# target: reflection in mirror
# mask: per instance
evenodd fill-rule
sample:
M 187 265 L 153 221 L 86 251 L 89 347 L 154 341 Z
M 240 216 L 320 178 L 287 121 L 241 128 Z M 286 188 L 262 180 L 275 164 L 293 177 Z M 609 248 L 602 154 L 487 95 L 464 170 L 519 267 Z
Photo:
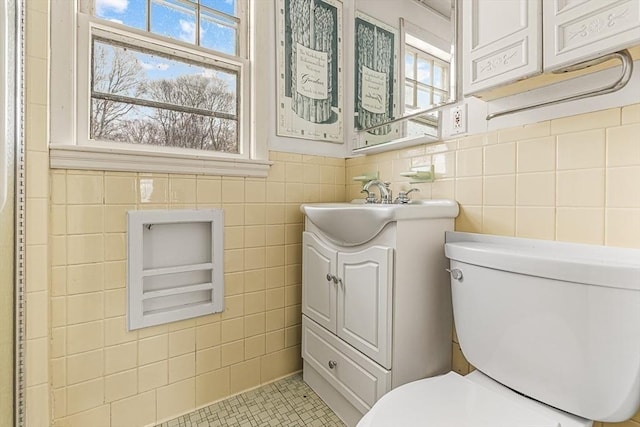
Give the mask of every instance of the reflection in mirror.
M 356 0 L 355 30 L 354 35 L 355 103 L 354 120 L 356 132 L 354 151 L 368 151 L 373 147 L 408 145 L 440 139 L 440 119 L 438 111 L 422 112 L 436 107 L 450 104 L 456 101 L 455 79 L 456 13 L 454 0 Z
M 402 19 L 401 24 L 404 36 L 404 113 L 409 114 L 417 112 L 445 102 L 450 99 L 451 87 L 450 73 L 451 53 L 441 48 L 451 49 L 445 43 L 450 43 L 409 22 Z M 431 112 L 406 121 L 406 135 L 415 137 L 423 135 L 438 137 L 438 112 Z
M 356 12 L 355 25 L 355 46 L 354 50 L 355 72 L 355 118 L 356 128 L 363 129 L 388 122 L 398 115 L 399 93 L 397 89 L 398 75 L 398 29 L 388 25 L 372 17 L 360 12 Z M 397 126 L 385 125 L 369 130 L 369 135 L 377 141 L 384 141 L 398 134 Z

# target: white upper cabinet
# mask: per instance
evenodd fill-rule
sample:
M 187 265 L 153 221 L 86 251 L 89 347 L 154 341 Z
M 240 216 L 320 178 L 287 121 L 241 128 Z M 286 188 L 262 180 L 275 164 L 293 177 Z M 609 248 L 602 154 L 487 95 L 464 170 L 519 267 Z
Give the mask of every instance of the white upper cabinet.
M 545 0 L 543 10 L 544 66 L 545 72 L 626 48 L 640 42 L 640 0 L 623 0 L 619 1 L 605 0 Z
M 640 43 L 640 0 L 463 0 L 462 5 L 463 89 L 464 95 L 472 95 L 545 72 L 550 71 L 633 46 Z
M 541 23 L 541 5 L 539 1 L 516 0 L 468 0 L 462 2 L 463 63 L 463 90 L 465 95 L 471 94 L 538 74 L 542 69 L 542 59 L 541 48 L 542 38 L 539 30 Z

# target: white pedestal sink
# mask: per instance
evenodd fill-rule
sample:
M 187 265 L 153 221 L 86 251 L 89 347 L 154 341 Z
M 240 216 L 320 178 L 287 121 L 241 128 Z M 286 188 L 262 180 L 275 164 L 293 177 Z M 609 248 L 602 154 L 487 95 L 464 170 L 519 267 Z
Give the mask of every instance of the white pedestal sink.
M 454 200 L 437 199 L 435 200 L 423 200 L 413 201 L 408 204 L 375 204 L 353 203 L 332 203 L 302 204 L 301 210 L 311 222 L 315 224 L 330 239 L 343 246 L 354 246 L 362 244 L 372 239 L 391 221 L 436 218 L 455 218 L 459 211 L 458 205 Z

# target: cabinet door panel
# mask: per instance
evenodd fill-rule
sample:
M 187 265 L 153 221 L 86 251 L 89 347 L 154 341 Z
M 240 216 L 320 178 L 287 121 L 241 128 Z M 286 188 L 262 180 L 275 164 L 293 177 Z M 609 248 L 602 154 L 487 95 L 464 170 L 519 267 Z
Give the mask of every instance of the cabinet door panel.
M 463 86 L 465 95 L 474 93 L 540 73 L 542 69 L 540 22 L 541 18 L 541 2 L 532 0 L 473 0 L 463 2 Z
M 322 326 L 335 333 L 336 329 L 336 285 L 333 281 L 327 280 L 327 274 L 335 275 L 336 252 L 325 245 L 311 233 L 303 232 L 303 259 L 302 296 L 302 312 Z
M 543 11 L 544 39 L 544 65 L 545 71 L 549 71 L 608 53 L 614 52 L 640 42 L 640 2 L 636 0 L 603 1 L 599 0 L 546 0 Z
M 337 307 L 337 332 L 338 336 L 389 370 L 391 366 L 391 335 L 392 311 L 393 249 L 381 247 L 372 247 L 363 251 L 354 253 L 338 253 L 338 275 L 342 281 L 339 285 Z

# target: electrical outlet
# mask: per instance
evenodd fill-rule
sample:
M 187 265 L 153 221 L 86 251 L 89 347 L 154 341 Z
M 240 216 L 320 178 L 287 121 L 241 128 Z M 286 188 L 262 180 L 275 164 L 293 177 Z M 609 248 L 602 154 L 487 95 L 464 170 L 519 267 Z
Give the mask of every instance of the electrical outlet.
M 467 108 L 466 104 L 462 104 L 464 105 L 457 106 L 450 109 L 450 121 L 451 133 L 452 135 L 456 134 L 467 133 L 467 113 L 466 115 Z

